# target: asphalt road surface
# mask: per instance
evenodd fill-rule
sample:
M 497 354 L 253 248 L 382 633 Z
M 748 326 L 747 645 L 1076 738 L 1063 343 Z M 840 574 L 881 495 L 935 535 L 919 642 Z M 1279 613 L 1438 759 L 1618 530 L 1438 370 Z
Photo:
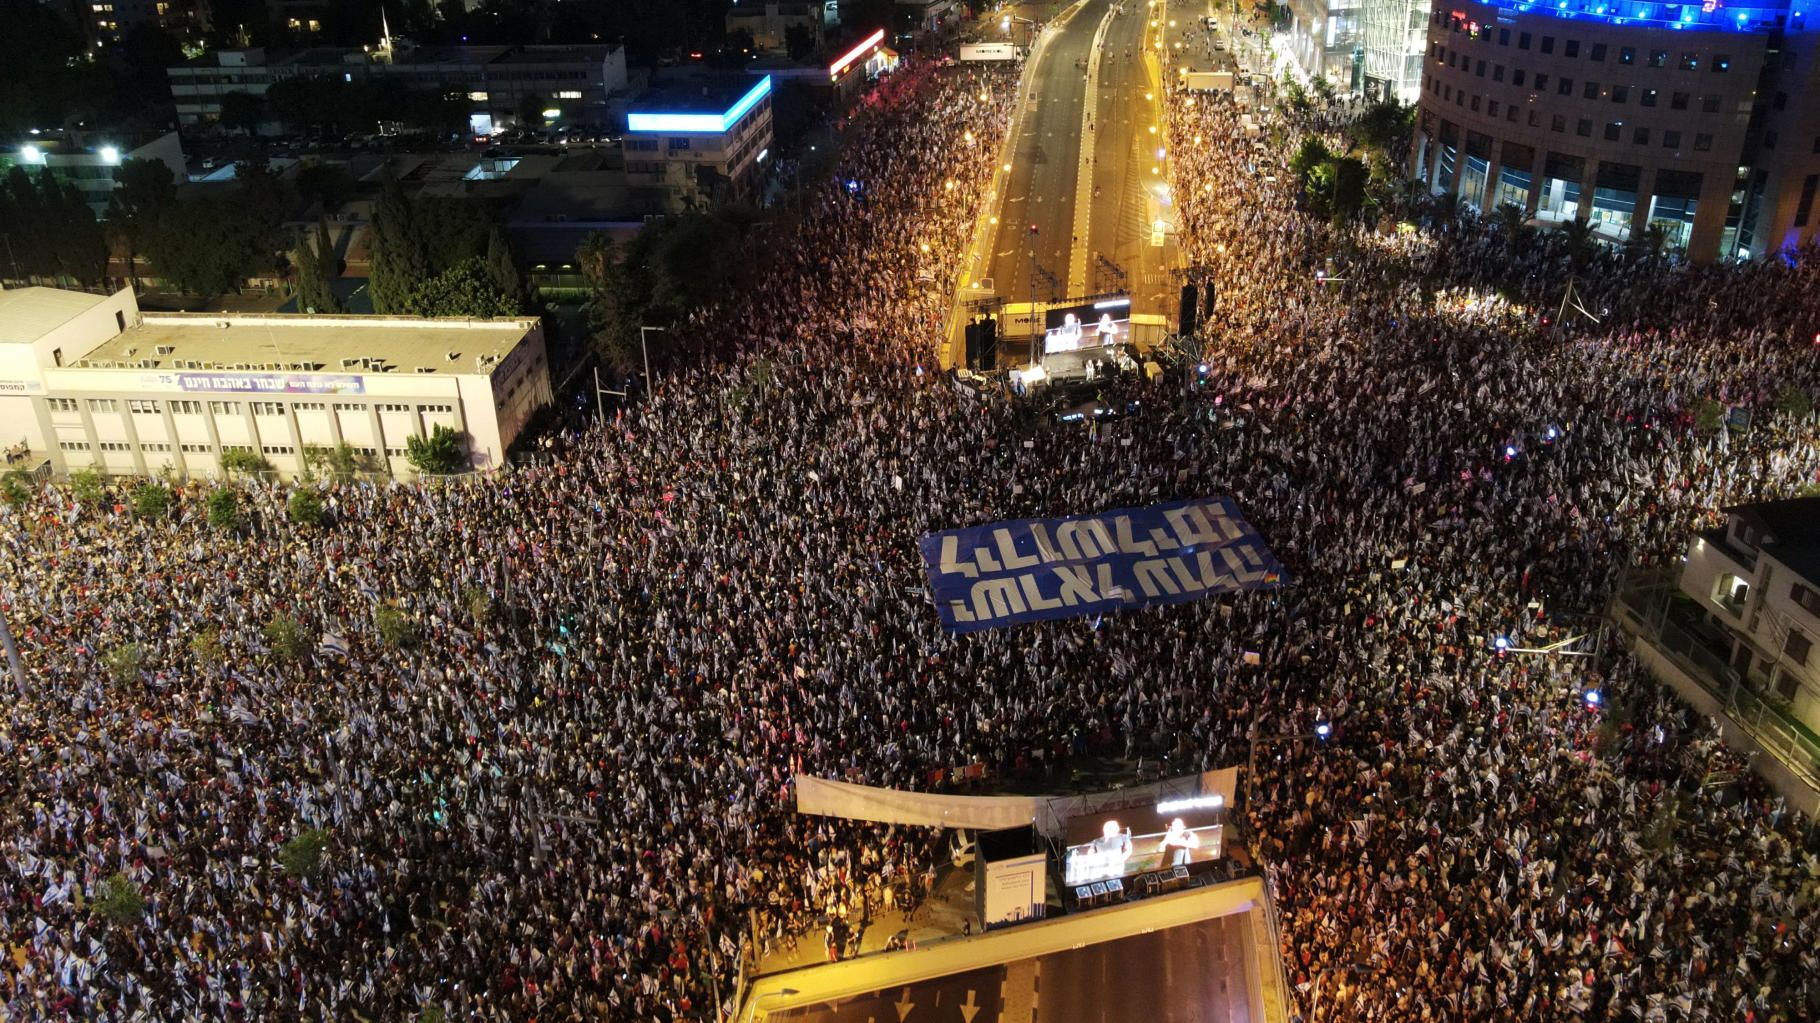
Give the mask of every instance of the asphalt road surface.
M 767 1013 L 766 1019 L 808 1023 L 1030 1023 L 1034 1006 L 1034 1020 L 1050 1023 L 1253 1023 L 1242 946 L 1247 939 L 1245 914 L 1238 914 L 1046 955 L 1031 961 L 1001 964 L 829 1003 Z
M 988 262 L 996 294 L 1007 302 L 1030 302 L 1034 273 L 1036 301 L 1047 302 L 1067 294 L 1086 82 L 1085 64 L 1098 27 L 1114 0 L 1090 0 L 1060 28 L 1054 30 L 1034 71 L 1029 103 L 1011 155 L 1012 171 L 1001 210 L 994 254 Z
M 1149 190 L 1165 180 L 1151 172 L 1164 166 L 1156 153 L 1164 138 L 1158 103 L 1148 97 L 1155 93 L 1141 55 L 1146 20 L 1153 11 L 1135 0 L 1126 0 L 1122 12 L 1113 17 L 1104 40 L 1095 108 L 1096 134 L 1092 184 L 1094 188 L 1088 243 L 1086 293 L 1129 292 L 1136 298 L 1137 312 L 1162 312 L 1165 304 L 1160 250 L 1151 245 Z

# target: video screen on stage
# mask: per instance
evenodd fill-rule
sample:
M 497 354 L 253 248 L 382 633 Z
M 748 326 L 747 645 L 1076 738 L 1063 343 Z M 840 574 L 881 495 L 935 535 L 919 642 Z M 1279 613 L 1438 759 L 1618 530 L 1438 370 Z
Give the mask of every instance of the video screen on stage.
M 1127 296 L 1113 296 L 1090 303 L 1049 309 L 1045 316 L 1044 353 L 1051 354 L 1103 347 L 1128 342 L 1131 301 Z
M 1224 805 L 1219 796 L 1170 801 L 1154 806 L 1136 806 L 1073 819 L 1066 824 L 1064 833 L 1067 843 L 1063 882 L 1070 886 L 1096 881 L 1211 862 L 1222 856 Z

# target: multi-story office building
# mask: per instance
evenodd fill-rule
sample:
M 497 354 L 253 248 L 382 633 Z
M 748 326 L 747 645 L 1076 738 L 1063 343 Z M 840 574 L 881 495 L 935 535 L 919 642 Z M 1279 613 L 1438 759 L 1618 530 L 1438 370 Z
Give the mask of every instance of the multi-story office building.
M 533 105 L 565 124 L 617 127 L 629 83 L 623 47 L 617 45 L 409 47 L 401 44 L 392 49 L 324 48 L 268 54 L 260 48 L 218 51 L 194 62 L 166 69 L 180 123 L 190 125 L 214 120 L 220 117 L 222 97 L 237 91 L 261 97 L 274 83 L 292 78 L 324 77 L 348 82 L 383 79 L 464 99 L 470 107 L 470 126 L 479 134 L 520 120 L 523 111 Z
M 650 212 L 679 211 L 754 194 L 772 140 L 771 75 L 702 75 L 651 89 L 627 109 L 627 132 L 623 141 L 627 187 L 644 197 Z
M 1436 1 L 1429 17 L 1417 136 L 1409 170 L 1437 193 L 1452 193 L 1481 211 L 1512 203 L 1542 222 L 1581 219 L 1613 243 L 1645 238 L 1696 261 L 1745 258 L 1788 249 L 1814 238 L 1813 203 L 1820 176 L 1820 93 L 1813 78 L 1820 66 L 1820 34 L 1808 29 L 1805 13 L 1785 0 L 1750 0 L 1751 6 L 1561 0 L 1553 3 Z
M 543 337 L 537 318 L 480 320 L 395 317 L 141 313 L 130 287 L 109 297 L 40 287 L 0 291 L 0 422 L 7 430 L 0 443 L 24 446 L 32 466 L 47 463 L 56 475 L 89 466 L 111 474 L 148 475 L 168 469 L 186 477 L 219 474 L 222 453 L 238 450 L 257 454 L 282 475 L 297 473 L 306 448 L 349 445 L 376 471 L 408 475 L 407 440 L 445 425 L 463 434 L 471 464 L 479 470 L 503 466 L 507 449 L 536 409 L 553 400 Z
M 40 133 L 26 136 L 0 150 L 0 177 L 4 177 L 11 167 L 20 166 L 34 178 L 47 169 L 61 183 L 81 193 L 92 211 L 99 217 L 108 210 L 118 169 L 125 160 L 149 160 L 163 163 L 171 170 L 173 181 L 182 183 L 188 175 L 178 132 L 136 133 L 73 130 Z
M 811 50 L 820 46 L 827 24 L 824 6 L 819 0 L 801 2 L 781 2 L 767 0 L 731 6 L 724 16 L 726 30 L 729 35 L 742 31 L 749 33 L 757 50 L 767 53 L 785 53 L 788 47 L 790 34 L 793 29 L 805 34 Z
M 136 28 L 143 25 L 157 28 L 180 43 L 199 44 L 210 27 L 209 5 L 203 0 L 95 0 L 77 5 L 77 10 L 86 11 L 88 36 L 101 46 L 119 45 Z

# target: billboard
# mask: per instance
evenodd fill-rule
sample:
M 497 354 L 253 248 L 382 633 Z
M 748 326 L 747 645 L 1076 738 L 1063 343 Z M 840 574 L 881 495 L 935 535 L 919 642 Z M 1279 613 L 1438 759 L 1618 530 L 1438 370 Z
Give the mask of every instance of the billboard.
M 1069 887 L 1182 866 L 1190 868 L 1218 860 L 1223 854 L 1224 798 L 1219 795 L 1131 807 L 1075 818 L 1066 824 L 1063 883 Z
M 1039 620 L 1081 616 L 1138 607 L 1178 603 L 1226 593 L 1279 586 L 1287 580 L 1282 567 L 1229 498 L 1200 498 L 1056 519 L 1026 519 L 943 531 L 922 537 L 919 544 L 931 582 L 932 595 L 944 628 L 953 632 L 969 632 Z
M 184 392 L 245 392 L 283 394 L 364 394 L 363 376 L 349 374 L 231 372 L 186 372 L 172 375 L 160 375 L 159 380 L 167 386 L 173 383 Z
M 1130 299 L 1125 296 L 1115 296 L 1097 301 L 1050 309 L 1045 312 L 1044 353 L 1051 354 L 1104 347 L 1129 341 Z
M 1007 43 L 983 43 L 979 44 L 961 44 L 958 58 L 962 61 L 984 61 L 1017 60 L 1023 57 L 1022 47 Z

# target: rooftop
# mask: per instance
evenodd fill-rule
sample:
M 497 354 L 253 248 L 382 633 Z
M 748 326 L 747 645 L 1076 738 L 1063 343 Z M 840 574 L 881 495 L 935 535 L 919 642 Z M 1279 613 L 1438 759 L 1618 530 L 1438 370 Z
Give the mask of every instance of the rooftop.
M 0 290 L 0 343 L 29 344 L 84 312 L 106 301 L 106 296 L 42 287 L 28 287 L 10 290 Z
M 1759 544 L 1761 550 L 1801 575 L 1810 583 L 1820 584 L 1820 497 L 1805 497 L 1753 503 L 1722 508 L 1727 514 L 1739 517 L 1758 530 L 1762 537 Z
M 744 74 L 700 75 L 663 84 L 649 90 L 628 108 L 628 131 L 722 132 L 728 130 L 749 110 L 770 92 L 772 80 L 769 74 L 761 77 Z
M 375 359 L 397 373 L 473 374 L 480 359 L 500 360 L 537 326 L 535 318 L 508 318 L 484 320 L 338 316 L 264 315 L 148 314 L 140 322 L 86 354 L 79 366 L 108 362 L 137 367 L 141 360 L 152 359 L 157 370 L 294 370 L 301 364 L 313 364 L 318 371 L 337 372 L 346 369 L 342 360 Z
M 1748 0 L 1736 5 L 1656 2 L 1644 0 L 1485 0 L 1491 5 L 1512 13 L 1547 16 L 1596 23 L 1664 29 L 1700 31 L 1764 32 L 1783 27 L 1801 31 L 1804 21 L 1804 7 L 1810 0 Z

